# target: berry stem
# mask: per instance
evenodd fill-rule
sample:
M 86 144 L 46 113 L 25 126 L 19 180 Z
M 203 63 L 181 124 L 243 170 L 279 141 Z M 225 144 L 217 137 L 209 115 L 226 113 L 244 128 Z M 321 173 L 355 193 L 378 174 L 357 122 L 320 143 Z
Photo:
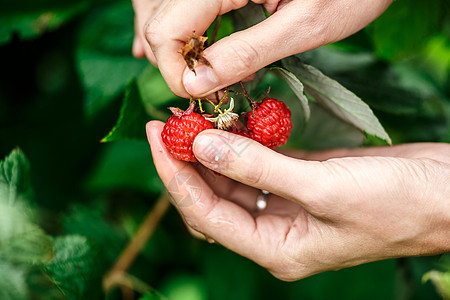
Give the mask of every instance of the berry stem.
M 267 99 L 269 93 L 271 88 L 269 85 L 268 88 L 266 92 L 266 93 L 261 101 L 261 102 Z
M 228 94 L 229 93 L 229 89 L 227 88 L 224 93 L 224 94 L 217 105 L 216 109 L 217 108 L 220 108 L 222 105 L 224 100 Z
M 255 110 L 257 105 L 256 106 L 256 102 L 251 99 L 246 90 L 242 81 L 239 81 L 239 83 L 243 91 L 243 94 L 247 100 L 253 112 Z
M 218 16 L 217 16 L 215 24 L 213 29 L 213 33 L 212 33 L 210 41 L 207 46 L 208 46 L 212 45 L 215 41 L 217 37 L 217 36 L 220 26 L 222 18 L 222 16 L 220 15 Z
M 201 113 L 205 113 L 204 112 L 202 105 L 202 102 L 200 98 L 198 98 L 198 102 L 200 111 Z

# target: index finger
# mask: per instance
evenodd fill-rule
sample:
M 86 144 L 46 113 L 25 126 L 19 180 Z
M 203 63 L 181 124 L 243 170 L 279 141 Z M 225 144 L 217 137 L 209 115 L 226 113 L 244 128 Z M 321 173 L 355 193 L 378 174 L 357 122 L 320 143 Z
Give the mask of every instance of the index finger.
M 183 47 L 194 30 L 197 35 L 202 35 L 213 22 L 217 16 L 225 13 L 231 10 L 245 6 L 248 1 L 234 1 L 224 0 L 196 1 L 173 0 L 166 4 L 150 21 L 146 26 L 145 31 L 145 36 L 156 58 L 157 64 L 170 89 L 178 96 L 188 98 L 189 96 L 184 87 L 182 81 L 182 75 L 186 65 L 183 58 L 178 51 Z

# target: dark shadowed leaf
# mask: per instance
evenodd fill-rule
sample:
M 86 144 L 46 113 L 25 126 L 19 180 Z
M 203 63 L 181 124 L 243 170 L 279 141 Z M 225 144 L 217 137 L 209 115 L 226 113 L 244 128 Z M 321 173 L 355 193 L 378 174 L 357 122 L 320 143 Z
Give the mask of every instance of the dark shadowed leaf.
M 238 31 L 246 29 L 260 22 L 266 18 L 266 16 L 262 5 L 259 5 L 249 1 L 247 5 L 239 10 L 233 11 L 233 17 L 234 31 Z
M 6 4 L 10 1 L 6 1 L 2 4 L 2 8 L 0 11 L 0 45 L 9 42 L 15 33 L 20 39 L 29 39 L 34 38 L 47 31 L 54 30 L 77 15 L 88 7 L 88 2 L 84 1 L 80 1 L 73 3 L 68 3 L 63 1 L 59 3 L 51 3 L 32 8 L 23 3 L 20 9 L 15 5 Z
M 297 76 L 303 84 L 306 92 L 314 98 L 320 104 L 345 121 L 353 125 L 363 131 L 381 138 L 391 144 L 391 140 L 386 132 L 368 105 L 362 101 L 359 97 L 341 85 L 336 81 L 326 76 L 317 69 L 309 65 L 304 64 L 296 57 L 290 57 L 282 60 L 283 67 Z
M 127 1 L 119 1 L 108 6 L 92 11 L 86 20 L 80 32 L 80 37 L 76 54 L 78 69 L 81 75 L 82 82 L 87 93 L 87 98 L 85 104 L 85 110 L 88 118 L 92 118 L 99 112 L 111 103 L 113 99 L 123 92 L 127 84 L 131 79 L 139 74 L 149 63 L 144 60 L 139 60 L 132 57 L 131 52 L 132 42 L 134 33 L 133 26 L 133 21 L 134 15 L 131 3 Z
M 90 190 L 97 191 L 113 191 L 121 189 L 126 190 L 133 190 L 146 193 L 160 193 L 164 188 L 156 172 L 147 141 L 122 141 L 124 140 L 105 144 L 97 162 L 93 167 L 92 172 L 87 179 L 86 187 Z M 145 132 L 145 127 L 141 129 Z
M 142 103 L 141 97 L 135 80 L 130 82 L 127 88 L 117 123 L 107 136 L 102 139 L 102 142 L 109 142 L 117 140 L 125 140 L 130 139 L 141 140 L 145 140 L 145 125 L 150 119 L 146 112 Z
M 365 135 L 355 127 L 345 122 L 315 103 L 310 103 L 311 111 L 311 117 L 309 121 L 302 130 L 295 129 L 295 132 L 291 133 L 296 137 L 287 142 L 298 148 L 309 150 L 320 150 L 345 147 L 350 148 L 361 146 L 365 138 Z

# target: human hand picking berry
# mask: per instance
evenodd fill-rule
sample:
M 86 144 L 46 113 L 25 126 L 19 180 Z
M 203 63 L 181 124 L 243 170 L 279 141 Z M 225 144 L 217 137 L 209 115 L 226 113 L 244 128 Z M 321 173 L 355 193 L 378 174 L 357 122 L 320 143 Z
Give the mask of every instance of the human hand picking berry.
M 247 120 L 247 125 L 244 129 L 237 113 L 233 112 L 234 104 L 234 99 L 230 98 L 229 108 L 222 112 L 221 107 L 225 100 L 228 96 L 229 90 L 225 91 L 221 99 L 217 105 L 207 98 L 205 98 L 214 108 L 214 112 L 219 114 L 215 117 L 206 117 L 202 115 L 203 107 L 202 100 L 198 98 L 200 113 L 194 112 L 195 106 L 195 102 L 191 97 L 191 102 L 189 108 L 185 111 L 171 107 L 173 115 L 169 117 L 165 125 L 161 134 L 163 142 L 173 157 L 180 160 L 196 162 L 196 160 L 192 149 L 194 140 L 199 133 L 205 130 L 214 128 L 212 120 L 218 129 L 226 130 L 230 130 L 235 133 L 252 139 L 271 149 L 286 144 L 292 128 L 291 113 L 288 107 L 283 102 L 273 98 L 266 99 L 270 89 L 270 87 L 262 101 L 253 101 L 248 95 L 242 84 L 243 93 L 246 97 L 252 111 L 243 114 Z
M 151 147 L 154 163 L 161 178 L 171 194 L 175 205 L 190 228 L 267 268 L 275 276 L 283 280 L 297 280 L 319 272 L 344 268 L 363 263 L 389 258 L 444 253 L 450 251 L 450 144 L 415 144 L 350 150 L 342 149 L 314 153 L 290 152 L 289 156 L 278 153 L 250 139 L 228 132 L 214 129 L 202 131 L 193 142 L 193 153 L 201 165 L 184 162 L 173 158 L 162 141 L 161 134 L 164 123 L 152 120 L 147 126 L 147 134 Z M 266 209 L 258 210 L 255 200 L 260 196 L 261 190 L 269 191 Z M 221 173 L 226 176 L 215 176 L 210 170 Z M 180 182 L 175 189 L 172 185 L 174 181 Z
M 215 0 L 209 1 L 193 0 L 189 1 L 181 0 L 132 0 L 136 16 L 135 27 L 135 38 L 132 51 L 136 57 L 147 57 L 153 64 L 157 65 L 171 90 L 180 97 L 189 98 L 189 95 L 198 96 L 205 96 L 248 77 L 264 67 L 282 58 L 309 50 L 345 38 L 366 26 L 382 13 L 390 4 L 392 0 L 363 1 L 359 0 L 336 0 L 332 1 L 300 0 L 253 0 L 254 3 L 262 4 L 271 16 L 262 22 L 245 30 L 237 32 L 216 42 L 204 50 L 204 57 L 208 63 L 199 65 L 193 73 L 178 51 L 185 45 L 187 38 L 192 36 L 192 31 L 201 36 L 219 15 L 244 7 L 249 1 Z

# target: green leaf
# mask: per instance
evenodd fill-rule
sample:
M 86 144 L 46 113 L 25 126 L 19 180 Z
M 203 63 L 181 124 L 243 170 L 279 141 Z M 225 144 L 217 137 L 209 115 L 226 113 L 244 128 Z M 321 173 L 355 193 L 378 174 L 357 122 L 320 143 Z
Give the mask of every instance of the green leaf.
M 139 298 L 139 300 L 165 300 L 168 298 L 164 298 L 166 297 L 160 295 L 155 292 L 148 292 L 148 293 L 143 296 L 144 297 Z
M 256 4 L 249 1 L 247 5 L 242 8 L 238 10 L 233 11 L 233 18 L 234 30 L 237 31 L 244 30 L 255 25 L 260 22 L 267 18 L 262 5 Z
M 137 78 L 137 84 L 140 96 L 147 113 L 153 118 L 161 120 L 165 120 L 168 118 L 169 114 L 166 106 L 171 102 L 178 99 L 169 88 L 166 83 L 159 70 L 151 65 L 149 65 Z M 163 111 L 159 110 L 158 107 L 164 107 Z
M 436 270 L 432 270 L 423 275 L 423 282 L 431 281 L 435 286 L 437 290 L 444 299 L 450 299 L 450 271 L 445 272 L 441 272 Z
M 56 29 L 66 22 L 70 20 L 88 7 L 88 2 L 84 1 L 79 1 L 74 3 L 69 3 L 63 2 L 31 8 L 21 2 L 20 10 L 15 7 L 11 8 L 9 4 L 2 7 L 2 11 L 0 13 L 0 45 L 9 42 L 14 34 L 17 34 L 20 39 L 30 39 L 35 38 L 47 31 L 55 30 Z
M 119 255 L 129 238 L 123 231 L 122 229 L 112 224 L 106 215 L 104 204 L 104 201 L 98 201 L 89 206 L 77 205 L 72 206 L 70 211 L 65 214 L 62 221 L 63 225 L 63 231 L 65 234 L 76 235 L 81 235 L 86 237 L 94 243 L 95 247 L 101 250 L 101 260 L 111 262 Z
M 424 283 L 428 281 L 432 282 L 441 296 L 445 299 L 450 299 L 450 254 L 444 254 L 440 259 L 438 263 L 440 270 L 433 270 L 429 271 L 422 276 L 422 282 Z
M 59 237 L 54 240 L 55 255 L 52 261 L 46 265 L 45 270 L 55 284 L 68 299 L 81 299 L 87 289 L 87 287 L 92 276 L 96 271 L 96 257 L 87 238 L 79 235 L 67 235 L 69 236 Z
M 435 0 L 426 1 L 420 0 L 409 0 L 407 1 L 394 1 L 384 14 L 381 15 L 368 29 L 372 37 L 375 49 L 375 53 L 381 58 L 386 59 L 398 59 L 417 52 L 417 50 L 423 48 L 429 38 L 438 31 L 441 16 L 440 12 L 446 9 L 440 5 L 445 5 L 445 1 Z
M 270 69 L 273 70 L 281 77 L 286 81 L 292 90 L 299 100 L 303 110 L 304 114 L 304 118 L 306 122 L 309 120 L 310 116 L 310 112 L 309 103 L 307 98 L 304 93 L 304 87 L 300 80 L 292 73 L 282 68 L 278 68 L 274 67 Z
M 221 39 L 232 34 L 234 32 L 232 16 L 233 12 L 231 12 L 217 17 L 216 19 L 210 26 L 207 30 L 208 41 L 208 45 L 211 45 L 214 32 L 214 30 L 217 30 L 217 34 L 214 42 L 216 42 Z M 220 24 L 218 29 L 216 29 L 216 25 L 219 20 Z
M 52 249 L 53 246 L 50 238 L 35 224 L 30 220 L 33 215 L 27 201 L 31 192 L 29 173 L 29 164 L 23 152 L 18 149 L 14 149 L 4 160 L 0 162 L 0 259 L 12 262 L 19 263 L 39 264 L 48 261 L 53 256 Z
M 26 277 L 26 273 L 21 269 L 10 264 L 0 260 L 0 299 L 5 300 L 22 300 L 30 298 L 27 291 Z
M 126 190 L 133 190 L 146 193 L 159 193 L 165 189 L 161 182 L 154 166 L 147 141 L 116 141 L 112 143 L 105 144 L 103 149 L 99 156 L 99 159 L 93 167 L 92 172 L 87 179 L 86 187 L 92 191 L 111 191 L 123 189 Z M 143 132 L 146 129 L 142 128 Z
M 353 126 L 343 121 L 323 108 L 319 105 L 315 103 L 310 103 L 311 111 L 311 118 L 304 129 L 300 130 L 294 128 L 295 132 L 292 133 L 293 138 L 288 141 L 288 145 L 293 145 L 297 148 L 308 150 L 320 150 L 336 148 L 352 148 L 361 146 L 365 138 L 364 134 L 359 130 Z M 299 120 L 296 124 L 301 122 Z
M 42 229 L 35 224 L 31 223 L 23 213 L 15 207 L 6 204 L 0 203 L 0 259 L 6 261 L 17 263 L 36 264 L 41 264 L 50 260 L 53 256 L 53 245 L 50 237 L 44 233 Z
M 87 93 L 87 97 L 85 101 L 85 111 L 88 118 L 92 118 L 111 103 L 118 96 L 123 92 L 128 82 L 139 74 L 149 63 L 145 60 L 139 60 L 132 57 L 131 50 L 134 33 L 133 25 L 134 15 L 130 1 L 120 1 L 104 7 L 98 10 L 94 10 L 85 21 L 80 31 L 80 38 L 78 44 L 76 55 L 78 69 L 81 75 L 82 82 Z
M 167 295 L 167 298 L 173 300 L 207 300 L 207 288 L 205 282 L 201 279 L 190 274 L 188 275 L 178 275 L 170 277 L 169 281 L 165 283 L 162 289 L 162 294 Z
M 130 82 L 127 88 L 125 96 L 117 123 L 107 136 L 102 139 L 102 142 L 109 142 L 119 140 L 135 139 L 138 140 L 145 140 L 145 125 L 150 119 L 145 110 L 142 103 L 138 88 L 135 80 Z
M 28 198 L 31 193 L 30 183 L 29 164 L 23 152 L 17 148 L 12 151 L 3 161 L 0 161 L 0 203 L 8 204 L 12 205 L 16 203 L 18 199 Z
M 391 140 L 386 132 L 368 105 L 353 93 L 341 85 L 336 81 L 326 76 L 317 69 L 309 65 L 304 64 L 296 57 L 289 57 L 282 60 L 282 65 L 289 71 L 295 74 L 303 84 L 306 92 L 314 98 L 319 103 L 336 115 L 345 121 L 353 125 L 361 130 L 386 140 L 390 144 Z

